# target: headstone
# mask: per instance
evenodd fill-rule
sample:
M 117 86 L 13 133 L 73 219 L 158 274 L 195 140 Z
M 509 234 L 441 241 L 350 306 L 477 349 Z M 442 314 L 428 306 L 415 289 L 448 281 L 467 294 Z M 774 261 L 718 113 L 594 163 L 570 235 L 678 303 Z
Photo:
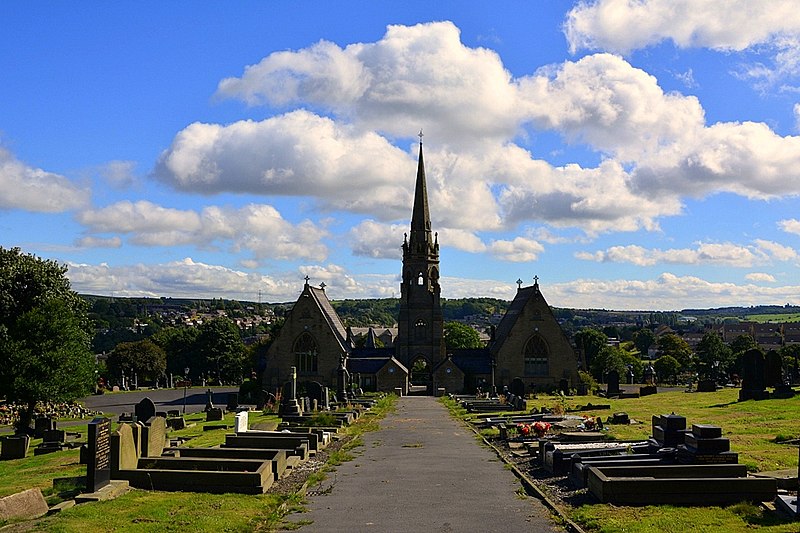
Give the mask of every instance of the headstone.
M 206 394 L 206 400 L 207 398 L 206 404 L 203 411 L 207 412 L 214 408 L 213 401 L 213 393 L 211 389 L 207 389 Z
M 154 417 L 149 420 L 147 425 L 143 427 L 141 456 L 145 457 L 157 457 L 161 455 L 166 443 L 166 422 L 164 418 L 160 417 Z
M 559 382 L 559 390 L 563 395 L 567 396 L 570 394 L 569 381 L 568 379 L 562 378 Z
M 126 424 L 121 424 L 111 437 L 111 477 L 118 480 L 119 470 L 129 470 L 137 468 L 139 455 L 134 437 L 133 426 Z
M 619 386 L 620 382 L 620 377 L 618 371 L 614 370 L 610 370 L 607 375 L 607 394 L 610 395 L 619 394 L 621 391 Z
M 183 417 L 177 416 L 179 417 L 173 417 L 166 419 L 167 427 L 171 429 L 176 431 L 181 430 L 186 428 L 186 423 Z
M 768 398 L 768 394 L 765 389 L 765 363 L 764 356 L 759 349 L 751 349 L 744 353 L 742 357 L 742 387 L 739 394 L 739 401 L 743 401 L 751 399 L 759 400 Z
M 323 390 L 321 404 L 321 409 L 328 410 L 330 409 L 330 397 L 329 388 L 327 387 L 323 387 Z
M 279 410 L 279 415 L 284 416 L 298 416 L 302 414 L 302 408 L 297 401 L 297 378 L 296 367 L 292 366 L 290 369 L 289 380 L 284 384 L 281 404 Z M 341 372 L 341 366 L 339 370 L 340 373 L 339 377 L 341 382 L 342 376 Z M 340 364 L 343 365 L 343 357 Z
M 236 434 L 247 432 L 249 429 L 249 415 L 247 411 L 243 411 L 235 414 L 235 432 Z
M 17 435 L 15 436 L 7 436 L 2 439 L 2 443 L 0 446 L 0 459 L 4 460 L 19 459 L 24 458 L 28 451 L 30 441 L 30 437 L 27 435 Z
M 525 397 L 525 384 L 522 379 L 518 378 L 514 378 L 511 383 L 510 390 L 511 394 L 520 397 Z
M 232 392 L 227 394 L 227 400 L 226 411 L 234 411 L 238 408 L 239 404 L 239 397 L 238 393 Z
M 221 408 L 217 408 L 215 407 L 206 412 L 206 422 L 223 420 L 223 413 Z
M 629 415 L 625 412 L 619 412 L 613 414 L 612 418 L 610 419 L 609 423 L 613 424 L 617 424 L 624 425 L 630 424 L 630 420 Z
M 101 488 L 109 484 L 111 475 L 111 423 L 110 419 L 97 417 L 88 424 L 88 433 L 87 476 L 86 480 L 88 492 L 95 492 Z
M 148 397 L 144 397 L 135 407 L 135 415 L 137 420 L 142 421 L 146 421 L 155 416 L 156 414 L 156 408 L 154 402 Z
M 63 444 L 66 439 L 66 433 L 64 430 L 54 429 L 44 431 L 43 442 L 48 443 L 54 443 Z
M 180 410 L 168 410 L 167 413 L 168 417 L 177 417 L 181 416 L 181 414 Z
M 777 352 L 771 349 L 766 355 L 765 382 L 766 387 L 777 387 L 784 384 L 783 367 L 783 361 L 781 355 Z
M 48 506 L 39 488 L 33 488 L 1 498 L 0 499 L 0 521 L 5 521 L 15 519 L 28 519 L 37 518 L 44 515 L 48 512 Z
M 306 383 L 306 392 L 309 398 L 313 400 L 317 400 L 318 405 L 322 405 L 323 401 L 324 387 L 319 382 L 315 381 L 310 381 Z
M 34 420 L 34 438 L 43 438 L 45 431 L 56 429 L 56 421 L 48 417 L 39 417 Z
M 716 392 L 716 381 L 709 379 L 698 380 L 697 392 Z

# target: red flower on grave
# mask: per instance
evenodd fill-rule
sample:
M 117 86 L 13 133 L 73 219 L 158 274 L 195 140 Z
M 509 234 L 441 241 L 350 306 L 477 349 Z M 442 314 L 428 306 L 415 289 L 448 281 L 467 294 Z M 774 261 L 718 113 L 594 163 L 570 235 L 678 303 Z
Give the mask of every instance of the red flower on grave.
M 531 430 L 531 426 L 527 424 L 522 423 L 518 423 L 520 424 L 517 424 L 518 431 L 524 436 L 528 436 L 530 434 Z
M 550 423 L 540 421 L 536 421 L 532 426 L 533 431 L 536 436 L 540 438 L 544 436 L 551 427 Z

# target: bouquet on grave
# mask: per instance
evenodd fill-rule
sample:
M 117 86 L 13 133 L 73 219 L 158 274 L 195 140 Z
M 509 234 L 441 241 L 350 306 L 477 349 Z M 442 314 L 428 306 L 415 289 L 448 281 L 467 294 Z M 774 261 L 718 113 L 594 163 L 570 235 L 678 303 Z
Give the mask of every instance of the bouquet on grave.
M 529 424 L 522 423 L 518 423 L 516 427 L 517 427 L 518 431 L 523 437 L 528 437 L 531 433 L 531 425 Z
M 551 424 L 546 422 L 538 421 L 531 426 L 531 428 L 536 436 L 537 437 L 542 438 L 547 432 L 551 427 Z
M 595 419 L 592 417 L 588 416 L 584 416 L 583 425 L 583 427 L 587 430 L 591 431 L 591 430 L 595 429 L 596 423 Z

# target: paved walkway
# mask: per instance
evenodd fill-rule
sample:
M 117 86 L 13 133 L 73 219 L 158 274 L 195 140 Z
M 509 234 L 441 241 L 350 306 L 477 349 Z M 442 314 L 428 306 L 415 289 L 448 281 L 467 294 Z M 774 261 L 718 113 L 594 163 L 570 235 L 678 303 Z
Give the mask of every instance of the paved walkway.
M 548 532 L 561 531 L 551 520 L 547 510 L 537 499 L 519 496 L 520 483 L 491 450 L 480 445 L 473 433 L 451 417 L 446 409 L 432 397 L 403 397 L 398 400 L 396 413 L 389 414 L 381 423 L 381 430 L 364 435 L 365 446 L 355 449 L 362 452 L 356 459 L 340 466 L 322 485 L 335 484 L 329 493 L 309 497 L 309 512 L 292 516 L 293 521 L 312 520 L 312 524 L 303 527 L 302 531 L 336 532 L 340 531 L 409 532 L 418 531 L 441 532 Z

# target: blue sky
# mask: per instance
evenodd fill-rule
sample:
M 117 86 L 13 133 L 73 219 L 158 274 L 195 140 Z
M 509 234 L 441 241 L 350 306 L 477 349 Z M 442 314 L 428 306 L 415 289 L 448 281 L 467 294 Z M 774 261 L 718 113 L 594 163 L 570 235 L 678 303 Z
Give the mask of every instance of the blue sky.
M 307 274 L 315 285 L 324 281 L 330 298 L 388 297 L 399 294 L 400 246 L 409 221 L 420 128 L 423 132 L 432 220 L 441 245 L 442 289 L 444 297 L 488 296 L 512 299 L 518 277 L 529 285 L 536 274 L 548 301 L 555 306 L 619 309 L 673 309 L 800 302 L 800 136 L 800 15 L 793 1 L 601 0 L 592 2 L 403 2 L 71 3 L 3 2 L 0 7 L 0 244 L 67 263 L 74 290 L 118 296 L 230 297 L 273 302 L 294 300 Z

